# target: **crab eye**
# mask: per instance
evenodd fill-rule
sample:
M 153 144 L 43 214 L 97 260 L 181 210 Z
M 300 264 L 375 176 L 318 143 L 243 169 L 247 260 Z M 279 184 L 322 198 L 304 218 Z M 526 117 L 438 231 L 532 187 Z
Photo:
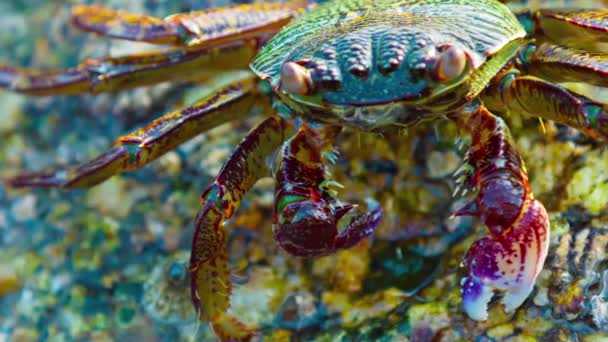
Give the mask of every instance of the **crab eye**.
M 294 62 L 286 62 L 282 67 L 281 71 L 280 88 L 291 94 L 304 95 L 310 94 L 312 89 L 312 79 L 308 69 Z
M 455 46 L 449 46 L 442 52 L 437 61 L 435 72 L 436 77 L 438 81 L 443 82 L 451 81 L 461 75 L 465 71 L 467 64 L 467 56 L 464 50 Z

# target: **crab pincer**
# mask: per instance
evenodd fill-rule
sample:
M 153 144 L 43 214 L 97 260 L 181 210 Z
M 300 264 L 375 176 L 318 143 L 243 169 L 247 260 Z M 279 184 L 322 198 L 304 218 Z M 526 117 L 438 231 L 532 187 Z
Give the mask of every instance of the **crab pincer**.
M 496 289 L 505 293 L 501 300 L 505 307 L 506 313 L 512 311 L 521 305 L 533 289 L 536 278 L 542 269 L 547 254 L 549 242 L 549 221 L 547 213 L 543 205 L 535 199 L 529 186 L 526 170 L 520 157 L 514 147 L 507 127 L 501 119 L 493 115 L 482 106 L 462 117 L 459 122 L 472 136 L 472 146 L 467 156 L 467 162 L 473 171 L 467 175 L 467 185 L 478 190 L 474 200 L 456 212 L 454 216 L 472 215 L 477 217 L 488 227 L 489 235 L 473 243 L 465 256 L 463 264 L 467 270 L 467 275 L 462 279 L 461 286 L 463 309 L 474 320 L 485 320 L 488 316 L 488 304 Z
M 381 222 L 383 215 L 381 206 L 373 200 L 368 200 L 369 212 L 351 217 L 349 224 L 339 232 L 338 226 L 355 205 L 342 203 L 334 197 L 336 191 L 331 189 L 331 185 L 339 185 L 330 179 L 321 157 L 322 139 L 316 131 L 303 127 L 296 135 L 283 145 L 277 179 L 273 228 L 274 238 L 283 249 L 292 255 L 307 257 L 327 255 L 341 249 L 350 248 L 372 234 Z
M 192 300 L 200 320 L 208 321 L 219 338 L 224 341 L 249 340 L 255 335 L 255 327 L 248 326 L 230 311 L 231 277 L 227 246 L 227 235 L 223 223 L 233 216 L 245 194 L 260 178 L 270 175 L 268 157 L 280 149 L 281 155 L 276 187 L 273 233 L 280 246 L 289 253 L 297 256 L 310 257 L 331 254 L 337 250 L 351 247 L 372 234 L 382 220 L 382 210 L 379 204 L 368 200 L 369 213 L 354 216 L 347 227 L 339 232 L 339 224 L 354 206 L 340 203 L 334 196 L 336 192 L 329 187 L 336 182 L 331 181 L 322 159 L 322 152 L 331 147 L 336 132 L 330 127 L 320 133 L 307 127 L 301 128 L 292 138 L 285 141 L 292 128 L 288 122 L 277 116 L 273 116 L 260 123 L 239 145 L 212 184 L 202 195 L 203 204 L 196 218 L 190 263 Z

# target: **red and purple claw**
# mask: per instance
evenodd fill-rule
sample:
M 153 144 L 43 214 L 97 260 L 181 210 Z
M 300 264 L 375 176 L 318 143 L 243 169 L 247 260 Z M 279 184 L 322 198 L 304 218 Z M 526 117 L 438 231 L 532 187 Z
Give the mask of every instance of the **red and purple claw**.
M 500 302 L 504 304 L 506 312 L 511 312 L 522 304 L 532 291 L 537 277 L 541 270 L 548 252 L 549 238 L 549 222 L 547 212 L 541 203 L 534 199 L 528 199 L 523 205 L 523 213 L 509 229 L 499 234 L 492 234 L 477 241 L 469 248 L 464 260 L 464 265 L 468 270 L 468 275 L 463 278 L 461 284 L 461 292 L 464 311 L 474 320 L 485 320 L 488 316 L 488 304 L 496 289 L 505 293 Z
M 463 262 L 467 272 L 461 283 L 462 307 L 469 317 L 476 320 L 486 320 L 488 316 L 488 305 L 496 290 L 503 292 L 502 302 L 506 312 L 510 312 L 521 306 L 533 289 L 537 277 L 541 270 L 547 255 L 549 242 L 549 221 L 547 213 L 542 203 L 534 199 L 529 185 L 525 167 L 513 144 L 506 124 L 482 107 L 465 114 L 460 122 L 472 135 L 472 146 L 467 156 L 467 162 L 473 171 L 470 177 L 466 177 L 467 185 L 478 189 L 476 198 L 453 215 L 456 216 L 468 215 L 477 217 L 488 227 L 489 235 L 473 243 L 466 255 Z
M 383 217 L 382 207 L 375 200 L 368 200 L 369 212 L 359 214 L 351 218 L 349 223 L 342 231 L 338 231 L 340 220 L 347 218 L 343 217 L 355 207 L 349 204 L 336 207 L 331 202 L 308 200 L 295 202 L 287 205 L 280 214 L 282 223 L 274 223 L 273 228 L 274 238 L 283 249 L 292 255 L 306 257 L 321 256 L 331 254 L 341 249 L 346 249 L 354 246 L 366 238 L 372 235 L 381 222 Z
M 335 183 L 330 180 L 321 156 L 324 149 L 328 148 L 318 132 L 304 127 L 291 139 L 284 144 L 277 179 L 273 232 L 275 240 L 287 252 L 296 256 L 309 257 L 327 255 L 342 249 L 350 248 L 372 234 L 381 222 L 383 215 L 381 206 L 373 200 L 367 200 L 369 212 L 351 216 L 353 205 L 340 203 L 334 196 L 336 192 L 329 187 Z M 341 223 L 351 217 L 347 226 L 340 231 Z

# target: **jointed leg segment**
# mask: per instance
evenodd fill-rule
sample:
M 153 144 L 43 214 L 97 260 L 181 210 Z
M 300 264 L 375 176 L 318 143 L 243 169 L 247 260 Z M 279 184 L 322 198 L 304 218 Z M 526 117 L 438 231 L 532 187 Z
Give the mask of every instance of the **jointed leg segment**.
M 230 70 L 246 70 L 249 62 L 257 51 L 257 42 L 253 40 L 240 40 L 216 47 L 196 51 L 180 50 L 157 51 L 122 57 L 111 57 L 87 60 L 75 67 L 64 70 L 43 72 L 4 65 L 0 65 L 0 88 L 35 96 L 110 92 L 170 81 L 180 81 L 197 80 L 221 71 Z
M 196 80 L 222 70 L 245 70 L 257 51 L 260 43 L 266 40 L 303 10 L 305 0 L 286 3 L 243 5 L 174 15 L 164 20 L 143 15 L 137 15 L 94 6 L 75 6 L 72 15 L 73 23 L 81 29 L 116 38 L 159 44 L 171 44 L 179 47 L 170 50 L 150 52 L 123 57 L 90 59 L 73 68 L 57 71 L 42 72 L 0 64 L 0 88 L 31 95 L 52 95 L 107 92 L 170 81 Z
M 495 86 L 488 89 L 483 100 L 495 110 L 513 112 L 555 121 L 578 129 L 592 137 L 599 140 L 608 140 L 608 104 L 597 102 L 582 95 L 576 94 L 561 86 L 533 76 L 518 76 L 518 72 L 506 71 L 497 80 Z
M 199 48 L 237 39 L 257 37 L 266 34 L 271 34 L 276 32 L 300 13 L 305 5 L 305 1 L 293 1 L 286 3 L 268 3 L 248 4 L 176 14 L 163 19 L 142 15 L 129 13 L 96 6 L 75 6 L 72 12 L 72 20 L 75 26 L 83 30 L 114 38 L 160 44 L 166 44 Z
M 27 173 L 8 179 L 7 183 L 14 187 L 24 187 L 28 186 L 72 188 L 89 187 L 97 184 L 116 174 L 140 168 L 198 134 L 226 122 L 247 116 L 250 112 L 251 106 L 256 105 L 270 107 L 269 99 L 265 95 L 261 97 L 257 87 L 257 81 L 253 75 L 247 72 L 235 74 L 222 85 L 218 86 L 213 94 L 202 99 L 190 107 L 167 114 L 144 127 L 117 139 L 113 147 L 93 160 L 76 167 L 48 172 Z
M 252 335 L 253 331 L 235 317 L 229 314 L 231 287 L 225 231 L 222 223 L 233 215 L 245 193 L 254 185 L 257 180 L 270 174 L 266 160 L 284 141 L 289 128 L 284 120 L 276 116 L 266 120 L 259 125 L 244 139 L 224 166 L 214 182 L 202 195 L 203 204 L 195 221 L 195 230 L 192 245 L 190 264 L 192 275 L 191 289 L 193 302 L 200 320 L 209 321 L 217 335 L 222 339 L 246 339 Z

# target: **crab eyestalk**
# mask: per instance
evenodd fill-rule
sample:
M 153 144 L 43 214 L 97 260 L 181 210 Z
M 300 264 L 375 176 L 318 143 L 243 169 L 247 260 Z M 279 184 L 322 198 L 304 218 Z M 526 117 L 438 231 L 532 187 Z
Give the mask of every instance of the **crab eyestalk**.
M 469 166 L 465 179 L 466 185 L 478 189 L 477 195 L 474 200 L 454 214 L 454 216 L 470 215 L 478 217 L 489 228 L 489 235 L 473 243 L 466 255 L 463 262 L 468 274 L 462 279 L 461 286 L 463 309 L 474 320 L 485 320 L 488 316 L 487 308 L 495 289 L 504 292 L 502 299 L 506 312 L 512 311 L 520 306 L 531 292 L 547 255 L 549 239 L 549 222 L 547 213 L 543 205 L 533 197 L 528 181 L 526 170 L 518 153 L 515 149 L 506 124 L 483 107 L 479 107 L 459 118 L 459 124 L 472 135 L 472 146 L 465 160 Z
M 349 212 L 356 206 L 346 203 L 342 203 L 334 197 L 335 191 L 330 188 L 338 184 L 328 178 L 328 173 L 322 161 L 321 153 L 323 146 L 320 134 L 304 126 L 294 137 L 283 145 L 277 180 L 273 231 L 276 242 L 287 252 L 296 256 L 309 257 L 327 255 L 341 249 L 350 248 L 372 234 L 381 222 L 383 215 L 380 205 L 372 200 L 368 200 L 369 212 L 353 216 L 345 228 L 339 231 L 339 226 Z

